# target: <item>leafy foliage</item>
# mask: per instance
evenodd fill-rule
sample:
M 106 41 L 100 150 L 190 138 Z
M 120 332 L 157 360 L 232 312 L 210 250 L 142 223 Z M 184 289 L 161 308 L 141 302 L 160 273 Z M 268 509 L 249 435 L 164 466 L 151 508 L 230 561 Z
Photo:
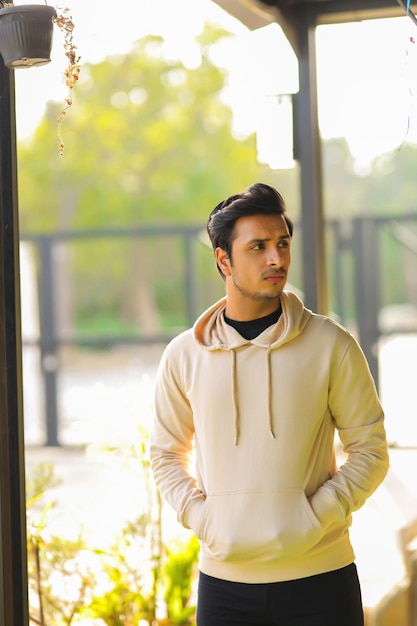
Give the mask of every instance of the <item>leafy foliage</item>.
M 88 546 L 81 536 L 72 539 L 50 534 L 47 526 L 55 503 L 51 498 L 51 491 L 58 484 L 52 465 L 41 463 L 34 467 L 28 481 L 27 520 L 30 623 L 40 626 L 64 626 L 97 623 L 109 626 L 131 626 L 135 624 L 192 626 L 194 622 L 193 583 L 195 579 L 199 545 L 195 536 L 184 542 L 163 543 L 161 535 L 161 503 L 150 477 L 149 461 L 142 436 L 144 431 L 139 428 L 139 444 L 118 449 L 108 448 L 107 453 L 126 453 L 136 471 L 140 465 L 147 503 L 146 512 L 136 520 L 126 523 L 110 547 Z
M 277 184 L 278 174 L 257 163 L 254 135 L 238 142 L 232 132 L 232 111 L 221 99 L 227 76 L 210 61 L 210 50 L 226 32 L 208 25 L 200 37 L 201 61 L 199 67 L 189 69 L 179 60 L 166 57 L 164 39 L 152 35 L 139 40 L 131 51 L 123 55 L 110 57 L 99 63 L 82 67 L 70 116 L 65 120 L 65 155 L 60 157 L 55 148 L 58 104 L 49 102 L 45 116 L 30 142 L 19 144 L 19 190 L 21 233 L 102 230 L 139 227 L 158 224 L 204 224 L 210 210 L 221 198 L 258 180 Z M 158 245 L 123 238 L 118 240 L 87 240 L 64 250 L 65 260 L 54 269 L 65 273 L 56 277 L 65 294 L 66 314 L 72 332 L 92 328 L 104 318 L 114 320 L 117 331 L 154 333 L 168 326 L 185 326 L 182 247 L 163 239 Z M 295 171 L 286 186 L 290 197 L 294 195 Z M 210 272 L 217 285 L 218 279 L 210 257 Z M 202 264 L 202 277 L 208 272 Z
M 110 57 L 97 64 L 83 66 L 74 96 L 74 105 L 65 125 L 65 156 L 59 157 L 55 148 L 58 104 L 49 102 L 45 116 L 31 141 L 19 145 L 19 183 L 20 221 L 22 233 L 100 230 L 105 234 L 111 229 L 175 224 L 204 226 L 208 213 L 221 199 L 257 180 L 273 184 L 283 193 L 292 217 L 299 218 L 298 168 L 288 171 L 272 171 L 256 162 L 255 136 L 237 140 L 232 131 L 232 112 L 222 99 L 222 92 L 227 82 L 227 74 L 211 62 L 211 50 L 221 38 L 229 35 L 217 27 L 207 25 L 199 39 L 200 65 L 190 69 L 180 60 L 167 56 L 163 38 L 150 36 L 140 39 L 128 53 Z M 56 281 L 65 293 L 66 325 L 72 333 L 96 334 L 105 327 L 109 334 L 176 332 L 188 324 L 184 288 L 186 272 L 194 271 L 199 278 L 195 299 L 199 310 L 223 293 L 209 252 L 196 241 L 197 265 L 190 268 L 180 243 L 161 238 L 144 240 L 121 238 L 111 240 L 86 239 L 66 248 L 66 257 Z M 417 156 L 415 147 L 405 144 L 397 151 L 374 161 L 366 175 L 359 176 L 345 139 L 334 139 L 323 143 L 324 204 L 326 217 L 344 219 L 348 217 L 399 213 L 413 210 L 413 187 Z M 301 287 L 300 229 L 296 229 L 291 277 L 296 286 Z M 408 298 L 403 289 L 384 295 L 385 302 Z M 330 249 L 328 260 L 329 272 L 335 267 L 335 255 L 341 251 Z M 385 256 L 395 257 L 397 251 L 391 246 Z M 57 302 L 65 302 L 58 294 Z
M 184 625 L 190 624 L 190 618 L 195 614 L 195 607 L 189 603 L 192 595 L 192 584 L 195 565 L 199 552 L 199 544 L 197 539 L 193 536 L 185 547 L 181 542 L 167 548 L 167 558 L 164 569 L 165 579 L 167 580 L 167 584 L 164 597 L 167 608 L 167 615 L 172 624 L 183 626 Z
M 56 137 L 57 106 L 49 102 L 46 114 L 31 142 L 19 145 L 19 166 L 21 227 L 23 231 L 121 227 L 159 222 L 204 222 L 209 211 L 222 197 L 259 179 L 272 179 L 271 172 L 256 162 L 254 136 L 239 142 L 231 133 L 232 111 L 222 101 L 221 94 L 226 78 L 225 73 L 210 62 L 209 49 L 225 32 L 208 27 L 202 37 L 200 67 L 188 70 L 181 61 L 166 58 L 163 38 L 151 36 L 139 40 L 131 51 L 123 55 L 110 57 L 97 64 L 83 66 L 74 99 L 73 107 L 65 128 L 65 156 L 60 159 L 53 147 Z

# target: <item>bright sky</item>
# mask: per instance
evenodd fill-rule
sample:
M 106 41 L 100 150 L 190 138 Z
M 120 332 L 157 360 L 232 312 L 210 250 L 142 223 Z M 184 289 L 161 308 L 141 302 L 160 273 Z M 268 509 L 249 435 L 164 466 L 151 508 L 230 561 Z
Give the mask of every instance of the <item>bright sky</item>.
M 321 27 L 317 29 L 318 55 L 319 119 L 323 138 L 346 137 L 357 161 L 364 164 L 379 154 L 400 147 L 405 140 L 417 143 L 417 26 L 405 15 L 399 18 Z M 111 54 L 126 51 L 135 40 L 148 33 L 164 34 L 171 54 L 182 58 L 190 65 L 196 62 L 195 35 L 201 31 L 205 19 L 216 20 L 237 36 L 218 50 L 215 60 L 230 69 L 230 83 L 224 97 L 233 105 L 236 132 L 252 132 L 258 128 L 262 100 L 269 102 L 272 94 L 293 92 L 297 90 L 297 61 L 280 28 L 275 24 L 251 33 L 209 0 L 118 0 L 109 12 L 102 7 L 111 4 L 101 0 L 67 0 L 62 6 L 70 8 L 75 23 L 74 38 L 82 62 L 96 62 Z M 66 94 L 63 77 L 65 62 L 60 31 L 55 27 L 53 57 L 50 65 L 16 71 L 17 138 L 26 138 L 39 121 L 48 100 L 64 101 Z M 75 87 L 73 96 L 75 108 L 77 96 Z

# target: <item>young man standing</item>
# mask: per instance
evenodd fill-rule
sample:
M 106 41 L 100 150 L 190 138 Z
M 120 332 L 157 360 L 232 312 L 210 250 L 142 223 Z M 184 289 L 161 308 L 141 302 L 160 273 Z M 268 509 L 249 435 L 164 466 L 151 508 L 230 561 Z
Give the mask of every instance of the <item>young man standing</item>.
M 279 192 L 260 182 L 220 203 L 211 213 L 207 225 L 218 269 L 225 282 L 226 297 L 206 311 L 191 328 L 169 343 L 161 360 L 156 387 L 156 416 L 151 441 L 151 459 L 155 480 L 164 498 L 176 510 L 179 522 L 194 531 L 201 543 L 197 610 L 197 626 L 363 626 L 361 594 L 349 534 L 352 512 L 360 508 L 386 476 L 388 461 L 383 412 L 363 353 L 349 332 L 331 319 L 310 312 L 295 294 L 284 290 L 290 265 L 290 251 L 293 226 Z M 337 429 L 347 460 L 338 468 L 336 464 L 334 438 Z M 195 454 L 195 470 L 190 460 Z

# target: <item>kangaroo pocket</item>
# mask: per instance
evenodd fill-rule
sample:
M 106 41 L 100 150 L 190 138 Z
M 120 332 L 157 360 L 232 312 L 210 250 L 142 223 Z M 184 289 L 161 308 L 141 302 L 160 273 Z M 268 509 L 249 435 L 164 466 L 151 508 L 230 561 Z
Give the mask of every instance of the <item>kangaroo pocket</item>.
M 315 515 L 303 491 L 295 489 L 291 490 L 220 493 L 208 495 L 200 514 L 197 525 L 196 533 L 202 544 L 202 550 L 212 557 L 224 561 L 243 561 L 254 558 L 268 561 L 272 556 L 276 558 L 304 553 L 320 540 L 325 531 Z

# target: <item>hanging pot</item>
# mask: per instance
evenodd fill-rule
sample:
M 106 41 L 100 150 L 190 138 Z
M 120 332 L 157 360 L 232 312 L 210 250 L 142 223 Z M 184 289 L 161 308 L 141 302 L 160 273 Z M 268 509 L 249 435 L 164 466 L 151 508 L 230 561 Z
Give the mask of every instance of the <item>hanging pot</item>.
M 53 28 L 53 22 L 56 12 L 54 8 L 46 5 L 22 5 L 7 7 L 0 9 L 0 51 L 5 65 L 11 69 L 29 67 L 49 63 L 52 44 Z

